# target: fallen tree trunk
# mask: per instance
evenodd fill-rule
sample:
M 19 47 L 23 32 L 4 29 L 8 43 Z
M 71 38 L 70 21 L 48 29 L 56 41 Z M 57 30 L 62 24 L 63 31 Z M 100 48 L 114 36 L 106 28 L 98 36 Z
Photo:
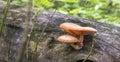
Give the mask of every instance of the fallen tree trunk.
M 44 33 L 43 34 L 43 39 L 45 40 L 39 41 L 39 48 L 38 52 L 39 52 L 37 59 L 38 62 L 82 62 L 84 58 L 85 59 L 88 54 L 91 47 L 91 42 L 94 41 L 95 43 L 95 45 L 94 50 L 90 56 L 87 61 L 94 62 L 120 62 L 120 27 L 118 27 L 102 23 L 89 20 L 77 17 L 56 13 L 53 15 L 52 19 L 50 19 L 53 12 L 45 11 L 40 11 L 38 16 L 35 19 L 35 25 L 34 27 L 36 32 L 37 38 L 39 38 L 42 30 L 46 25 L 48 23 L 47 27 Z M 1 40 L 0 53 L 2 53 L 0 56 L 1 59 L 0 60 L 3 61 L 7 61 L 7 59 L 11 59 L 9 60 L 14 61 L 15 58 L 18 53 L 21 42 L 22 34 L 24 30 L 24 24 L 26 17 L 26 13 L 27 13 L 25 8 L 17 8 L 13 6 L 11 6 L 11 8 L 9 11 L 3 32 L 3 33 L 0 40 Z M 59 27 L 60 24 L 66 22 L 70 22 L 78 24 L 82 26 L 89 26 L 94 28 L 98 30 L 97 34 L 96 32 L 96 36 L 94 39 L 93 35 L 88 35 L 84 37 L 84 46 L 82 49 L 78 50 L 74 50 L 73 48 L 66 44 L 61 43 L 56 40 L 57 37 L 63 34 L 66 34 L 66 32 L 62 31 Z M 4 4 L 2 6 L 0 3 L 0 8 L 3 10 L 0 10 L 0 21 L 2 17 Z M 36 37 L 32 35 L 31 42 L 33 42 L 35 41 L 34 37 Z M 29 28 L 32 29 L 31 24 Z M 6 56 L 8 56 L 6 60 L 5 58 Z M 9 48 L 10 49 L 5 49 L 5 48 Z M 2 46 L 5 45 L 7 46 Z M 9 54 L 10 52 L 10 56 Z M 10 46 L 12 47 L 9 47 Z M 10 50 L 12 51 L 9 51 Z

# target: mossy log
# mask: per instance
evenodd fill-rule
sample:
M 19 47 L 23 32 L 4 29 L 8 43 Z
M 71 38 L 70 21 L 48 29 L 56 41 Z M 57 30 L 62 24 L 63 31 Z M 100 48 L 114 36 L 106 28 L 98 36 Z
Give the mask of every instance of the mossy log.
M 43 41 L 39 41 L 39 46 L 38 51 L 39 53 L 37 58 L 37 62 L 82 62 L 87 56 L 89 52 L 91 47 L 92 41 L 96 42 L 95 43 L 94 49 L 87 61 L 90 62 L 120 62 L 120 27 L 118 27 L 111 25 L 98 22 L 82 18 L 72 16 L 61 14 L 56 12 L 51 19 L 51 14 L 52 16 L 53 12 L 47 11 L 40 11 L 37 17 L 36 16 L 34 22 L 35 24 L 34 29 L 35 29 L 38 40 L 43 28 L 48 24 L 46 29 L 42 37 Z M 24 23 L 26 19 L 26 14 L 27 12 L 25 8 L 18 7 L 13 5 L 10 9 L 7 15 L 7 19 L 5 23 L 5 27 L 4 28 L 3 33 L 0 39 L 1 44 L 0 45 L 0 53 L 3 53 L 1 54 L 0 55 L 0 61 L 4 61 L 3 62 L 7 61 L 7 59 L 11 59 L 13 61 L 18 53 L 19 48 L 21 43 L 20 42 L 20 41 L 22 37 L 22 33 L 24 30 Z M 67 34 L 66 32 L 62 31 L 59 27 L 60 24 L 66 22 L 70 22 L 78 24 L 82 26 L 87 26 L 92 27 L 98 30 L 95 34 L 97 35 L 94 38 L 93 34 L 89 35 L 86 35 L 84 38 L 84 45 L 82 49 L 78 50 L 73 49 L 72 47 L 67 44 L 63 43 L 61 43 L 56 40 L 58 36 L 65 34 Z M 0 3 L 2 2 L 2 4 L 0 4 L 0 19 L 1 21 L 3 14 L 3 12 L 5 4 L 1 1 Z M 33 35 L 31 35 L 31 42 L 33 42 L 35 41 L 35 36 Z M 8 53 L 10 49 L 10 48 L 11 48 L 11 55 L 10 58 Z M 33 29 L 31 26 L 33 25 L 30 25 L 29 29 Z M 34 13 L 32 13 L 31 15 L 31 19 L 32 17 Z M 9 46 L 9 45 L 13 45 L 10 47 Z M 9 49 L 5 49 L 5 48 L 9 48 Z M 2 46 L 5 45 L 7 46 Z M 34 9 L 33 11 L 35 11 Z M 7 56 L 9 57 L 6 57 Z

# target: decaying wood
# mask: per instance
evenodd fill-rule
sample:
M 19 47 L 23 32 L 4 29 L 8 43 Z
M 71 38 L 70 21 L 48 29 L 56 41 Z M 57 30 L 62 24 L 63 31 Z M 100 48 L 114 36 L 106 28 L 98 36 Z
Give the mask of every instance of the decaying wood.
M 53 17 L 50 21 L 49 23 L 50 16 L 54 13 L 53 12 L 45 11 L 40 11 L 38 16 L 36 17 L 34 23 L 35 21 L 35 27 L 37 35 L 38 35 L 37 38 L 39 38 L 39 36 L 44 26 L 49 22 L 47 29 L 45 30 L 43 38 L 44 39 L 43 41 L 39 41 L 40 45 L 39 46 L 39 52 L 38 59 L 37 57 L 38 62 L 79 62 L 84 59 L 88 54 L 91 46 L 91 42 L 94 41 L 95 43 L 94 51 L 93 52 L 88 59 L 94 62 L 120 62 L 120 27 L 118 27 L 102 23 L 89 20 L 77 17 L 71 16 L 66 15 L 58 13 L 55 13 Z M 1 38 L 1 40 L 0 42 L 3 44 L 7 44 L 12 43 L 12 47 L 15 48 L 11 50 L 15 53 L 11 53 L 14 55 L 10 57 L 12 58 L 10 59 L 14 59 L 17 54 L 18 50 L 20 46 L 20 40 L 22 36 L 22 32 L 24 31 L 24 24 L 26 16 L 26 12 L 27 13 L 25 8 L 14 8 L 11 5 L 11 9 L 10 9 L 7 17 L 7 21 L 5 23 L 6 27 L 5 25 L 3 35 Z M 59 27 L 60 24 L 65 22 L 72 22 L 78 24 L 82 26 L 89 26 L 94 28 L 98 30 L 98 31 L 96 34 L 96 38 L 93 37 L 93 35 L 88 35 L 83 38 L 85 39 L 84 42 L 85 46 L 81 49 L 79 50 L 75 50 L 67 44 L 61 43 L 56 40 L 57 37 L 61 35 L 66 34 L 66 32 L 62 31 Z M 4 3 L 3 6 L 0 4 L 0 20 L 1 20 L 3 12 Z M 5 46 L 0 46 L 0 53 L 3 52 L 3 48 L 5 48 Z M 1 60 L 7 60 L 3 58 L 5 57 L 1 55 L 0 55 Z M 32 36 L 31 40 L 33 40 L 30 42 L 34 42 L 34 36 Z M 31 28 L 31 27 L 32 26 L 28 27 Z M 6 47 L 10 48 L 7 46 L 6 46 Z M 5 43 L 2 43 L 3 42 Z M 7 52 L 6 53 L 7 55 Z

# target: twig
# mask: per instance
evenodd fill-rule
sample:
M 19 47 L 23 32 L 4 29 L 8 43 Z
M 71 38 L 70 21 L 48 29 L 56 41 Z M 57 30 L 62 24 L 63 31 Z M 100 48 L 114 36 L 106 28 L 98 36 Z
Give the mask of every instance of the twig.
M 29 31 L 29 23 L 30 19 L 31 11 L 30 12 L 32 5 L 32 0 L 29 0 L 28 5 L 29 7 L 28 8 L 27 19 L 26 19 L 24 28 L 25 30 L 24 29 L 22 40 L 21 39 L 22 42 L 20 50 L 16 59 L 16 62 L 22 62 L 23 56 L 24 56 L 24 52 L 25 52 L 28 41 L 27 40 L 28 35 Z
M 42 38 L 43 34 L 47 27 L 49 23 L 52 19 L 52 18 L 56 11 L 56 8 L 54 12 L 52 15 L 49 20 L 45 26 L 42 30 L 41 34 L 40 35 L 40 41 L 42 41 Z M 37 55 L 37 51 L 39 43 L 39 41 L 37 41 L 36 44 L 34 52 L 36 52 L 36 57 Z
M 32 27 L 30 32 L 30 37 L 28 39 L 28 43 L 27 47 L 29 47 L 29 44 L 32 36 L 31 35 L 32 33 L 33 35 L 34 36 L 36 32 L 35 29 L 35 22 L 34 21 L 36 16 L 38 16 L 39 12 L 39 10 L 37 10 L 33 16 L 32 19 Z M 37 41 L 38 41 L 36 37 L 34 37 L 36 42 Z M 37 61 L 33 61 L 31 62 L 35 62 Z M 33 56 L 32 57 L 33 59 Z
M 88 55 L 87 56 L 83 61 L 84 62 L 86 62 L 87 58 L 88 59 L 92 52 L 94 48 L 94 41 L 92 41 L 92 45 Z
M 0 34 L 1 34 L 3 29 L 6 18 L 10 5 L 11 0 L 7 0 L 7 3 L 5 8 L 4 13 L 2 20 L 0 24 Z

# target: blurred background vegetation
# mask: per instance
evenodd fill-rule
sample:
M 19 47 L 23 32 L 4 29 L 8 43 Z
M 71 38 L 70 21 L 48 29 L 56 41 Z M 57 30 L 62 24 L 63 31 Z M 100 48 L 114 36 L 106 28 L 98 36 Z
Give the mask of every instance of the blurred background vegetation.
M 120 26 L 120 0 L 33 0 L 34 4 L 33 5 L 34 7 L 39 9 L 53 11 L 55 9 L 57 9 L 57 13 L 58 12 L 69 15 L 76 16 L 83 18 L 90 19 L 88 20 L 93 20 L 109 24 L 114 24 L 112 25 Z M 29 0 L 13 0 L 12 3 L 19 6 L 26 6 L 26 2 Z

